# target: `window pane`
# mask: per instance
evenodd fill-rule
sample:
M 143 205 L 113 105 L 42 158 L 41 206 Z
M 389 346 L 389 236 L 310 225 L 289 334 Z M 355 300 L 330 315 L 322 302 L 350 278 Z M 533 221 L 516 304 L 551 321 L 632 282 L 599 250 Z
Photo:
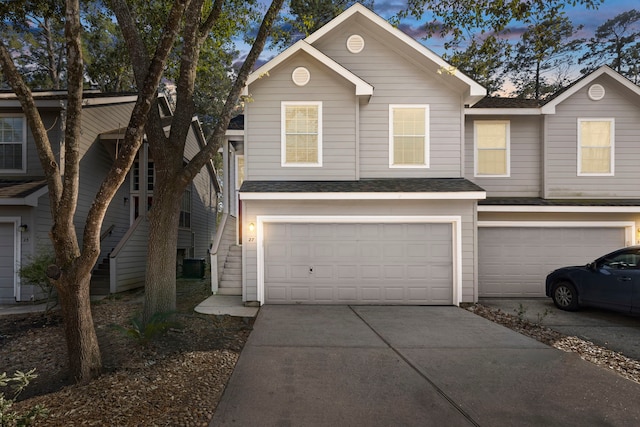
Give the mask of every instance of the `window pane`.
M 21 170 L 23 167 L 23 147 L 25 143 L 25 136 L 23 131 L 24 117 L 0 117 L 0 169 L 13 170 Z
M 581 121 L 581 143 L 582 147 L 610 147 L 611 143 L 610 138 L 611 122 L 607 121 Z
M 394 164 L 424 164 L 424 137 L 396 137 L 394 145 Z
M 476 124 L 476 130 L 477 146 L 479 149 L 486 148 L 506 148 L 506 141 L 507 123 L 482 123 L 480 124 Z
M 426 110 L 422 107 L 413 108 L 403 107 L 393 108 L 392 126 L 393 124 L 393 165 L 422 165 L 426 164 L 425 142 L 426 142 Z
M 319 115 L 319 107 L 316 105 L 293 105 L 285 107 L 285 163 L 318 163 Z
M 580 162 L 580 173 L 607 174 L 611 172 L 612 151 L 611 153 L 612 143 L 611 137 L 612 121 L 586 121 L 580 121 L 580 151 L 581 155 Z
M 489 175 L 505 175 L 507 172 L 506 150 L 479 150 L 477 154 L 478 155 L 477 172 L 478 174 Z
M 610 173 L 611 157 L 610 158 L 611 153 L 609 148 L 582 148 L 581 171 L 587 173 Z

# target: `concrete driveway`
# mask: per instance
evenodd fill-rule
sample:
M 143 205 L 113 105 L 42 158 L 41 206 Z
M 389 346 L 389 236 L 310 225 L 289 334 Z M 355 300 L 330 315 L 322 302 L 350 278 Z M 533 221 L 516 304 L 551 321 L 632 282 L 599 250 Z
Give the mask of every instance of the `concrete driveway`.
M 481 425 L 486 426 L 521 425 L 640 425 L 639 385 L 582 360 L 574 354 L 559 351 L 456 307 L 324 306 L 264 306 L 260 311 L 251 334 L 213 418 L 211 426 L 435 426 Z
M 533 322 L 537 322 L 542 319 L 540 323 L 556 331 L 569 336 L 575 336 L 622 354 L 635 360 L 640 360 L 640 316 L 633 316 L 610 311 L 587 307 L 575 312 L 568 312 L 557 309 L 550 298 L 537 298 L 535 299 L 482 299 L 478 302 L 484 305 L 501 309 L 505 313 L 516 315 L 519 311 L 527 319 Z

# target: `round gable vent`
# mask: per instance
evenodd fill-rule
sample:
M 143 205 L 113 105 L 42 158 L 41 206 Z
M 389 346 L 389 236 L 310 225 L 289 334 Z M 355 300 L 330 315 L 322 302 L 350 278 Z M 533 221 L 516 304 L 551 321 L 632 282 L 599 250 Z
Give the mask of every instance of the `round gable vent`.
M 310 80 L 310 74 L 309 70 L 304 67 L 298 67 L 293 71 L 292 76 L 292 80 L 295 84 L 299 86 L 303 86 L 307 84 Z
M 588 95 L 591 100 L 597 101 L 603 99 L 605 95 L 605 90 L 603 86 L 599 84 L 594 84 L 589 87 L 588 91 Z
M 352 53 L 360 53 L 364 48 L 364 40 L 362 36 L 358 35 L 351 35 L 347 40 L 347 49 Z

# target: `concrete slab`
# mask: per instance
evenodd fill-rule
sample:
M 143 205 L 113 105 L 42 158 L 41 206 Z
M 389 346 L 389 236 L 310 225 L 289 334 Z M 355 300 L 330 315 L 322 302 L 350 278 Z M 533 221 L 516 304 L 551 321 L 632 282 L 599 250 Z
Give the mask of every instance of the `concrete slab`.
M 259 311 L 259 307 L 246 307 L 242 301 L 242 296 L 212 295 L 195 307 L 195 311 L 202 314 L 219 315 L 227 315 L 239 317 L 255 317 Z
M 606 369 L 589 363 L 574 355 L 551 348 L 457 307 L 381 307 L 265 306 L 260 311 L 251 334 L 212 420 L 211 426 L 243 425 L 312 426 L 348 426 L 537 425 L 640 425 L 640 408 L 635 403 L 640 392 L 640 384 L 623 379 Z
M 556 331 L 569 336 L 575 336 L 620 353 L 636 360 L 640 360 L 640 317 L 594 308 L 583 308 L 575 312 L 568 312 L 557 309 L 553 304 L 550 298 L 537 298 L 535 299 L 481 299 L 480 303 L 490 307 L 501 309 L 505 313 L 516 315 L 521 312 L 523 317 L 532 322 L 538 322 Z
M 335 347 L 287 347 L 249 346 L 244 349 L 210 426 L 427 426 L 431 425 L 468 426 L 472 424 L 408 366 L 390 349 L 381 348 Z

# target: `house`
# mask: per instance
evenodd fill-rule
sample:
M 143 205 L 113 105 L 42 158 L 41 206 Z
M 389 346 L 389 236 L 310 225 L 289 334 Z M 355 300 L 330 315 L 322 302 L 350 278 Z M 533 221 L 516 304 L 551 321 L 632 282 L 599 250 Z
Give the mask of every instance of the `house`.
M 48 233 L 52 225 L 47 188 L 34 141 L 19 103 L 13 93 L 0 93 L 0 304 L 34 300 L 42 296 L 38 287 L 21 282 L 18 272 L 21 266 L 29 262 L 35 254 L 51 249 Z M 92 279 L 91 290 L 93 294 L 115 293 L 143 285 L 146 265 L 147 207 L 152 204 L 154 175 L 153 160 L 150 155 L 145 141 L 127 178 L 113 199 L 104 219 L 101 234 L 101 254 Z M 106 94 L 88 90 L 84 95 L 81 141 L 80 182 L 76 219 L 78 239 L 82 239 L 82 227 L 94 196 L 113 161 L 137 97 L 129 94 Z M 205 167 L 185 192 L 181 214 L 178 247 L 179 264 L 185 258 L 204 258 L 215 233 L 216 210 L 216 198 L 219 188 L 213 165 Z M 58 162 L 64 145 L 63 130 L 66 99 L 66 92 L 34 92 L 35 101 L 48 132 Z M 191 158 L 205 142 L 199 122 L 194 118 L 188 137 L 184 158 Z M 160 96 L 159 106 L 165 124 L 169 129 L 172 113 L 166 98 Z
M 230 127 L 224 149 L 226 223 L 218 234 L 235 237 L 236 245 L 219 252 L 242 267 L 234 285 L 221 280 L 217 292 L 241 294 L 247 304 L 377 304 L 456 305 L 486 297 L 544 296 L 544 277 L 553 268 L 568 264 L 582 264 L 611 249 L 635 243 L 640 211 L 640 190 L 636 185 L 640 119 L 640 89 L 605 66 L 544 103 L 487 97 L 480 85 L 448 65 L 440 57 L 358 3 L 314 33 L 291 46 L 249 76 L 244 117 Z M 224 261 L 218 260 L 218 279 L 225 275 Z

